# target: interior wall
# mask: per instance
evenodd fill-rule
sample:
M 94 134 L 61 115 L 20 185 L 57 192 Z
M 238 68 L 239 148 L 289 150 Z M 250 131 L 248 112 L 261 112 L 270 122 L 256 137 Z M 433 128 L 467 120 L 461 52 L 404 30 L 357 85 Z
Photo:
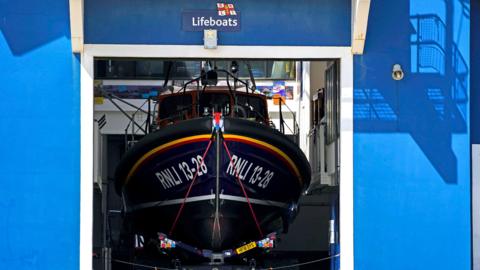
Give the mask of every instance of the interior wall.
M 327 65 L 328 61 L 313 61 L 311 62 L 310 71 L 310 92 L 317 91 L 317 90 L 325 87 L 325 72 Z
M 354 57 L 354 214 L 355 269 L 471 269 L 470 188 L 470 126 L 469 107 L 471 102 L 469 80 L 470 68 L 470 1 L 456 0 L 441 0 L 435 1 L 410 0 L 406 1 L 372 1 L 364 55 Z M 394 81 L 391 76 L 393 64 L 400 64 L 405 74 L 404 80 Z
M 79 269 L 79 253 L 80 195 L 79 191 L 80 137 L 80 100 L 79 81 L 80 67 L 78 55 L 72 54 L 70 37 L 68 1 L 0 1 L 0 83 L 0 137 L 2 141 L 0 160 L 1 175 L 0 202 L 0 269 Z
M 290 227 L 288 234 L 282 236 L 281 240 L 275 251 L 306 252 L 318 252 L 323 251 L 325 252 L 329 250 L 329 234 L 330 212 L 330 198 L 327 193 L 322 195 L 311 195 L 301 198 L 300 203 L 300 210 L 298 215 Z
M 310 131 L 311 125 L 311 116 L 310 112 L 311 106 L 311 91 L 310 93 L 311 85 L 311 61 L 301 61 L 301 71 L 298 75 L 300 83 L 300 94 L 298 98 L 297 109 L 297 122 L 299 126 L 299 146 L 306 156 L 308 160 L 310 160 L 309 143 L 309 139 L 308 135 Z

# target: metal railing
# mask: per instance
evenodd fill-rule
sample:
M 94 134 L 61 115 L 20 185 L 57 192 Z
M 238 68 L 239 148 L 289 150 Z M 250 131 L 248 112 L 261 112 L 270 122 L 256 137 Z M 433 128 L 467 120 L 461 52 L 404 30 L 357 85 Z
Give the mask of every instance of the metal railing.
M 279 130 L 282 134 L 287 135 L 286 133 L 286 129 L 290 132 L 289 136 L 290 135 L 294 138 L 294 142 L 298 144 L 299 136 L 299 126 L 297 121 L 296 120 L 296 116 L 295 114 L 286 103 L 282 97 L 275 97 L 273 98 L 278 100 L 279 126 Z M 286 112 L 287 112 L 292 116 L 293 126 L 288 125 L 284 118 L 284 111 L 286 107 Z
M 149 97 L 139 106 L 131 103 L 113 94 L 103 91 L 102 93 L 103 97 L 107 99 L 129 120 L 127 125 L 124 130 L 125 142 L 125 150 L 127 150 L 137 141 L 135 136 L 147 135 L 155 129 L 155 110 L 152 110 L 152 103 L 154 104 L 153 107 L 155 107 L 155 101 Z M 122 103 L 130 107 L 136 110 L 131 114 L 123 109 L 117 102 Z M 145 120 L 140 122 L 135 119 L 140 112 L 146 115 Z M 143 109 L 147 105 L 147 110 Z

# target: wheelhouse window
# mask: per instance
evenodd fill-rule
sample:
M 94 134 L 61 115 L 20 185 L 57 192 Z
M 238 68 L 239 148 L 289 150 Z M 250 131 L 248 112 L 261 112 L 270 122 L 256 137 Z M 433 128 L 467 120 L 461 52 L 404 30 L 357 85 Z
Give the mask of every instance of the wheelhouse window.
M 192 95 L 185 95 L 181 94 L 183 95 L 178 95 L 170 96 L 163 98 L 159 104 L 159 119 L 168 119 L 173 121 L 178 120 L 184 120 L 188 118 L 192 111 Z
M 213 93 L 201 93 L 199 99 L 199 113 L 202 114 L 211 114 L 213 109 L 218 112 L 219 111 L 223 111 L 221 112 L 225 115 L 229 115 L 230 113 L 231 100 L 229 95 L 227 94 Z
M 267 108 L 266 108 L 264 100 L 260 97 L 242 94 L 237 94 L 237 106 L 238 106 L 243 109 L 241 113 L 245 114 L 244 118 L 255 119 L 253 120 L 264 122 L 266 118 L 267 112 Z

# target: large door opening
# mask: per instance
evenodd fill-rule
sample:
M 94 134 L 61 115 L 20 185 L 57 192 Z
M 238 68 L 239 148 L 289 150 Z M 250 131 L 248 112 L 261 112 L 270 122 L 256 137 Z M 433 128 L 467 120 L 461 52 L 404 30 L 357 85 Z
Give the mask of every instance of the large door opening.
M 249 260 L 255 259 L 262 267 L 279 266 L 307 262 L 321 258 L 327 258 L 338 253 L 338 228 L 339 138 L 339 70 L 337 61 L 249 60 L 250 69 L 239 66 L 239 78 L 248 81 L 251 75 L 256 78 L 251 82 L 259 92 L 267 97 L 269 125 L 287 136 L 300 147 L 309 160 L 312 174 L 311 183 L 298 203 L 300 211 L 285 234 L 279 235 L 282 241 L 276 241 L 269 255 L 258 255 L 244 256 Z M 94 254 L 104 254 L 94 261 L 97 269 L 129 269 L 122 261 L 143 264 L 148 262 L 156 266 L 168 267 L 174 258 L 186 263 L 201 263 L 198 258 L 182 258 L 176 255 L 152 254 L 146 255 L 142 253 L 146 239 L 125 228 L 125 200 L 114 190 L 115 169 L 125 152 L 142 138 L 151 124 L 155 123 L 147 113 L 157 106 L 157 97 L 164 92 L 180 92 L 183 86 L 201 73 L 203 65 L 208 62 L 218 69 L 231 69 L 234 62 L 227 60 L 186 60 L 97 58 L 95 62 L 95 117 L 94 158 L 95 162 L 94 229 Z M 333 258 L 322 263 L 309 265 L 317 269 L 336 269 L 337 259 Z M 219 85 L 227 85 L 228 81 L 217 78 Z M 177 106 L 168 106 L 166 110 L 176 110 Z
M 340 134 L 344 134 L 340 120 L 341 81 L 340 60 L 326 60 L 304 61 L 298 59 L 280 60 L 273 59 L 263 60 L 249 59 L 253 64 L 256 75 L 266 74 L 258 80 L 257 88 L 266 93 L 281 90 L 281 101 L 268 100 L 268 114 L 273 125 L 287 135 L 299 146 L 308 158 L 312 168 L 312 183 L 299 203 L 301 209 L 297 217 L 271 254 L 269 259 L 257 261 L 265 267 L 299 263 L 337 254 L 339 249 L 339 222 L 341 202 L 339 191 L 341 161 Z M 112 264 L 115 260 L 115 251 L 112 252 L 112 243 L 121 238 L 121 227 L 122 211 L 122 201 L 111 188 L 112 170 L 125 148 L 142 138 L 142 132 L 128 124 L 133 119 L 143 121 L 147 119 L 137 110 L 128 109 L 122 105 L 118 108 L 96 94 L 95 102 L 94 169 L 95 174 L 94 226 L 93 241 L 95 269 L 122 269 L 118 261 Z M 151 69 L 146 78 L 135 78 L 136 74 L 145 72 L 145 61 L 152 68 L 160 62 L 173 59 L 143 58 L 122 58 L 100 57 L 91 62 L 96 67 L 89 72 L 96 89 L 101 87 L 117 93 L 137 96 L 126 100 L 139 107 L 147 106 L 143 99 L 148 95 L 155 95 L 155 86 L 160 86 L 163 81 L 152 77 L 157 75 Z M 337 269 L 339 259 L 335 257 L 321 264 L 310 265 L 311 269 Z M 144 71 L 135 63 L 134 76 L 128 70 L 128 63 L 117 65 L 116 75 L 114 61 L 123 62 L 142 62 Z M 186 63 L 176 71 L 188 72 L 191 59 L 174 59 Z M 103 77 L 96 72 L 103 69 L 111 74 Z M 171 85 L 179 84 L 186 78 L 177 77 Z M 122 110 L 131 116 L 129 120 L 122 115 Z M 220 63 L 221 59 L 209 59 Z M 271 75 L 276 71 L 277 77 Z M 347 149 L 349 145 L 347 132 Z M 281 70 L 283 75 L 277 76 Z M 227 62 L 233 59 L 223 59 Z

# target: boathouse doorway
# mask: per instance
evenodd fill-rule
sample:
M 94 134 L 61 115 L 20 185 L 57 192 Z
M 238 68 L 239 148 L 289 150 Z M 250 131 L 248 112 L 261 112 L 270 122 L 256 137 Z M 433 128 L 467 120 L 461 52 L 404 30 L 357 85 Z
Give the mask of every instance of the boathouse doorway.
M 341 218 L 344 213 L 348 228 L 350 207 L 346 207 L 353 199 L 346 199 L 346 205 L 342 205 L 342 179 L 347 178 L 351 185 L 351 164 L 342 166 L 342 160 L 351 161 L 342 154 L 351 154 L 351 129 L 346 129 L 347 123 L 342 124 L 342 119 L 349 119 L 342 112 L 352 104 L 342 104 L 343 91 L 351 88 L 350 58 L 343 55 L 338 58 L 311 59 L 291 58 L 247 59 L 238 57 L 239 62 L 248 60 L 253 67 L 258 80 L 257 88 L 265 92 L 281 89 L 283 101 L 277 102 L 273 99 L 268 100 L 268 114 L 273 125 L 298 145 L 308 158 L 312 171 L 311 184 L 299 203 L 300 209 L 299 214 L 273 253 L 275 263 L 284 264 L 307 261 L 312 259 L 336 254 L 340 248 Z M 146 122 L 148 117 L 138 107 L 147 111 L 149 104 L 144 101 L 149 96 L 157 95 L 164 82 L 160 71 L 166 66 L 166 62 L 174 60 L 177 64 L 171 87 L 175 88 L 181 85 L 202 61 L 212 61 L 219 65 L 230 65 L 233 58 L 207 58 L 113 57 L 102 53 L 92 45 L 91 54 L 83 56 L 91 63 L 87 78 L 93 89 L 94 98 L 90 101 L 94 108 L 92 113 L 93 125 L 93 173 L 94 177 L 93 194 L 93 224 L 92 245 L 94 254 L 100 255 L 93 260 L 98 269 L 123 269 L 120 263 L 113 261 L 123 251 L 115 250 L 114 246 L 123 240 L 122 215 L 124 205 L 111 184 L 116 164 L 127 148 L 142 138 L 144 134 L 133 122 Z M 115 105 L 102 95 L 106 90 L 124 98 L 131 105 L 124 103 Z M 321 269 L 333 269 L 339 262 L 337 257 L 323 265 Z M 344 135 L 347 142 L 347 149 L 343 149 Z M 348 194 L 348 182 L 343 194 Z M 347 175 L 343 175 L 343 167 L 347 169 Z M 348 210 L 342 213 L 342 206 Z M 125 117 L 125 113 L 131 117 Z

